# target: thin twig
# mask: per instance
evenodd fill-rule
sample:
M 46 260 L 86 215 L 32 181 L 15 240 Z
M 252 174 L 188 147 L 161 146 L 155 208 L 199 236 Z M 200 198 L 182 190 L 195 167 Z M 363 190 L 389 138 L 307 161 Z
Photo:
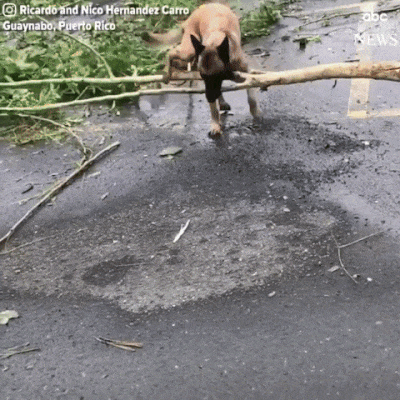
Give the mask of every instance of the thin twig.
M 29 219 L 38 209 L 44 205 L 53 197 L 60 192 L 67 186 L 75 179 L 91 166 L 99 159 L 106 154 L 116 149 L 120 144 L 120 142 L 114 142 L 114 143 L 105 148 L 99 152 L 91 158 L 83 163 L 80 168 L 75 171 L 70 175 L 57 184 L 47 195 L 34 206 L 16 223 L 12 227 L 7 234 L 3 236 L 0 240 L 0 245 L 5 244 L 19 227 Z
M 362 241 L 370 238 L 384 233 L 384 231 L 380 231 L 380 232 L 373 233 L 367 236 L 361 238 L 352 242 L 343 245 L 339 245 L 337 246 L 341 249 L 353 245 Z
M 6 255 L 24 247 L 26 247 L 35 244 L 39 242 L 47 239 L 52 238 L 57 235 L 51 235 L 53 236 L 49 236 L 38 239 L 21 245 L 7 251 L 0 252 L 0 255 Z
M 95 339 L 104 344 L 113 346 L 122 349 L 130 351 L 135 351 L 136 348 L 142 348 L 143 344 L 138 342 L 126 341 L 115 340 L 106 338 L 96 337 L 95 338 Z
M 358 284 L 358 283 L 355 278 L 351 275 L 345 267 L 342 261 L 341 256 L 341 248 L 340 248 L 336 239 L 332 234 L 334 240 L 337 248 L 339 262 L 343 271 L 347 274 L 354 283 Z
M 327 21 L 335 18 L 344 17 L 348 17 L 353 15 L 357 15 L 363 13 L 360 11 L 353 11 L 355 12 L 340 13 L 332 15 L 325 15 L 324 17 L 313 20 L 311 20 L 295 28 L 297 29 L 301 29 L 306 26 L 312 24 L 317 23 L 323 21 Z
M 29 343 L 25 343 L 25 344 L 6 349 L 6 352 L 4 353 L 0 353 L 0 359 L 5 359 L 17 354 L 21 354 L 36 351 L 40 351 L 40 349 L 38 348 L 29 348 Z
M 188 227 L 190 222 L 190 218 L 186 223 L 185 225 L 181 225 L 180 231 L 178 233 L 175 237 L 173 241 L 173 243 L 176 243 L 181 237 L 184 233 Z
M 325 16 L 329 17 L 333 14 L 332 18 L 339 17 L 347 17 L 356 14 L 362 14 L 365 12 L 360 10 L 356 11 L 346 11 L 346 10 L 358 7 L 356 3 L 352 5 L 335 7 L 334 8 L 322 9 L 318 10 L 318 9 L 310 11 L 310 10 L 301 12 L 283 13 L 282 16 L 292 18 L 308 18 L 312 15 L 324 14 Z M 385 13 L 399 11 L 400 7 L 399 5 L 389 6 L 381 5 L 383 6 L 378 6 L 375 10 L 376 13 Z M 319 21 L 314 20 L 313 22 L 318 22 Z
M 87 148 L 84 144 L 83 140 L 69 127 L 63 124 L 56 121 L 52 120 L 51 119 L 33 115 L 23 114 L 20 113 L 16 115 L 22 117 L 26 118 L 30 118 L 38 120 L 52 124 L 61 128 L 68 132 L 71 136 L 73 136 L 81 147 L 85 158 L 86 160 L 92 153 L 92 151 Z
M 335 242 L 337 249 L 339 262 L 343 271 L 354 281 L 352 282 L 358 283 L 354 278 L 347 270 L 345 267 L 341 257 L 341 249 L 345 248 L 365 240 L 378 235 L 384 233 L 384 231 L 379 231 L 381 232 L 376 232 L 351 242 L 343 245 L 339 245 L 336 239 L 332 233 L 332 236 Z

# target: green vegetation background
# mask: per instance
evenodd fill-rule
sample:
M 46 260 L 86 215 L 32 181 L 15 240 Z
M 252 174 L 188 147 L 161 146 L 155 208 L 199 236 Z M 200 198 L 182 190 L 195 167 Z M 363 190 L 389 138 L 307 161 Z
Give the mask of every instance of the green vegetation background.
M 109 73 L 95 52 L 73 39 L 67 33 L 58 31 L 44 32 L 5 32 L 3 29 L 0 33 L 0 82 L 15 82 L 29 80 L 40 80 L 50 78 L 89 77 L 108 78 Z M 166 49 L 161 50 L 150 46 L 141 38 L 149 32 L 165 32 L 176 26 L 180 22 L 188 17 L 184 15 L 120 16 L 110 18 L 116 26 L 116 30 L 79 32 L 79 38 L 102 56 L 110 67 L 114 76 L 150 75 L 158 73 L 163 69 Z M 8 88 L 0 87 L 0 107 L 31 107 L 63 101 L 135 90 L 135 84 L 105 88 L 100 86 L 70 82 L 66 83 L 41 85 L 28 88 Z M 258 9 L 241 17 L 242 36 L 245 41 L 255 37 L 266 36 L 269 32 L 269 27 L 279 19 L 279 4 L 271 0 L 260 5 Z M 159 7 L 166 5 L 173 7 L 187 7 L 191 12 L 198 6 L 199 0 L 140 0 L 133 3 L 127 3 L 122 6 L 142 7 L 146 6 Z M 16 0 L 16 4 L 28 4 L 32 7 L 42 7 L 51 6 L 55 7 L 81 5 L 86 3 L 79 1 L 72 2 L 63 0 Z M 12 136 L 15 137 L 15 123 L 20 119 L 9 114 L 0 114 L 0 136 L 7 137 L 11 126 L 14 131 Z M 36 20 L 32 17 L 24 17 L 16 15 L 10 22 L 32 22 Z M 51 117 L 57 119 L 62 115 L 53 111 Z M 0 25 L 8 18 L 0 16 Z

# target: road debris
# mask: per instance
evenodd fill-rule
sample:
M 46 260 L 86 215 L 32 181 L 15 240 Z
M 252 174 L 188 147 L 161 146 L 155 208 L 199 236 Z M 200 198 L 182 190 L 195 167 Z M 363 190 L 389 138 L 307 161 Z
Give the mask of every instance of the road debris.
M 171 146 L 166 148 L 165 148 L 160 152 L 157 154 L 161 157 L 172 158 L 183 151 L 181 147 L 175 146 Z
M 188 227 L 190 222 L 190 218 L 186 223 L 185 225 L 181 225 L 180 231 L 179 232 L 175 237 L 173 241 L 173 243 L 176 243 L 184 233 Z
M 19 316 L 19 315 L 16 311 L 12 310 L 7 310 L 0 312 L 0 325 L 4 325 L 8 324 L 9 320 L 14 318 L 18 318 Z
M 33 184 L 29 183 L 25 185 L 21 193 L 24 194 L 30 191 L 34 188 Z
M 5 244 L 20 226 L 30 218 L 38 209 L 44 205 L 55 196 L 60 192 L 67 186 L 73 182 L 73 181 L 102 157 L 107 154 L 116 149 L 121 143 L 117 141 L 108 146 L 86 161 L 76 170 L 70 175 L 56 184 L 45 196 L 22 217 L 19 221 L 15 223 L 12 227 L 0 240 L 0 245 Z
M 51 238 L 55 237 L 58 235 L 53 235 L 51 236 L 44 237 L 33 241 L 20 245 L 12 249 L 6 251 L 0 252 L 0 256 L 3 255 L 5 255 L 13 252 L 24 247 L 26 247 L 42 241 Z
M 384 233 L 384 231 L 381 231 L 374 233 L 361 238 L 351 242 L 343 245 L 339 245 L 336 239 L 332 234 L 333 239 L 335 242 L 337 249 L 339 262 L 342 270 L 351 278 L 354 283 L 358 284 L 358 282 L 359 281 L 355 280 L 361 276 L 359 274 L 355 274 L 351 275 L 345 267 L 342 260 L 341 255 L 341 249 L 345 248 L 365 240 L 378 235 Z
M 142 348 L 143 344 L 138 342 L 126 341 L 115 340 L 106 338 L 96 337 L 95 338 L 95 339 L 104 344 L 113 346 L 124 350 L 131 351 L 135 351 L 136 348 Z
M 334 266 L 328 269 L 327 271 L 331 273 L 335 272 L 340 269 L 340 267 L 336 265 L 337 266 Z
M 29 346 L 29 342 L 24 344 L 9 348 L 4 350 L 4 352 L 0 352 L 0 359 L 5 359 L 17 354 L 21 354 L 36 351 L 40 351 L 40 349 L 38 348 L 30 348 Z

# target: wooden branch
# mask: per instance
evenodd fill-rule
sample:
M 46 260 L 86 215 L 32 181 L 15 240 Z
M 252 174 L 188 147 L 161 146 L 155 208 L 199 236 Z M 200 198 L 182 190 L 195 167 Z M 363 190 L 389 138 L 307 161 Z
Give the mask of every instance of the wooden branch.
M 265 89 L 270 86 L 277 85 L 285 85 L 297 83 L 301 83 L 310 81 L 330 79 L 347 79 L 360 78 L 384 80 L 396 81 L 400 82 L 400 62 L 393 61 L 389 62 L 383 62 L 343 63 L 338 63 L 321 65 L 294 70 L 278 72 L 267 72 L 263 74 L 256 74 L 258 75 L 239 73 L 247 80 L 242 84 L 236 86 L 241 88 L 258 87 Z
M 167 77 L 164 75 L 155 75 L 151 76 L 130 76 L 107 78 L 74 77 L 68 78 L 53 78 L 38 80 L 32 80 L 9 82 L 0 82 L 0 88 L 19 88 L 43 85 L 48 84 L 78 83 L 102 85 L 111 85 L 129 83 L 143 84 L 154 83 L 160 83 L 167 82 Z M 200 80 L 201 78 L 199 74 L 194 72 L 190 73 L 177 71 L 172 74 L 170 81 L 195 80 Z
M 264 90 L 273 85 L 285 85 L 318 80 L 333 79 L 348 79 L 359 78 L 383 80 L 396 81 L 400 81 L 400 62 L 392 61 L 384 61 L 386 62 L 342 63 L 327 64 L 287 71 L 261 73 L 258 71 L 252 74 L 246 73 L 237 73 L 237 76 L 243 78 L 244 82 L 232 87 L 223 89 L 224 92 L 246 89 L 253 87 L 259 87 Z M 25 112 L 36 112 L 91 103 L 119 100 L 147 95 L 157 95 L 169 93 L 174 93 L 193 94 L 204 93 L 204 88 L 176 88 L 166 87 L 161 89 L 141 89 L 133 92 L 129 92 L 113 95 L 109 95 L 60 103 L 31 107 L 0 107 L 0 112 L 6 113 Z M 196 71 L 191 73 L 177 74 L 181 80 L 183 76 L 187 76 L 189 81 L 200 77 Z
M 99 152 L 80 166 L 80 168 L 75 171 L 70 175 L 61 181 L 51 189 L 49 193 L 26 213 L 18 222 L 14 224 L 7 234 L 3 236 L 0 240 L 0 245 L 5 245 L 10 238 L 20 226 L 28 220 L 40 207 L 44 205 L 53 197 L 60 192 L 67 186 L 75 179 L 91 166 L 99 159 L 106 154 L 116 149 L 120 144 L 118 141 L 113 143 Z
M 174 88 L 167 88 L 163 89 L 156 89 L 140 90 L 133 92 L 129 92 L 113 95 L 109 95 L 78 100 L 67 102 L 51 104 L 41 106 L 27 107 L 0 107 L 0 112 L 10 113 L 17 112 L 37 112 L 56 109 L 92 103 L 119 100 L 131 98 L 136 98 L 142 95 L 156 95 L 170 93 L 204 93 L 204 89 Z

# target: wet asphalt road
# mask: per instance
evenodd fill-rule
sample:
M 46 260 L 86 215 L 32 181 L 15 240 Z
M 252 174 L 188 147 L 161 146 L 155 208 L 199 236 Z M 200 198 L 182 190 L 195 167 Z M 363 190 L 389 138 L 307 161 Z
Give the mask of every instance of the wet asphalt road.
M 399 118 L 350 119 L 347 115 L 352 83 L 327 81 L 272 89 L 260 95 L 265 121 L 257 126 L 249 118 L 244 93 L 229 94 L 233 112 L 225 118 L 226 136 L 217 142 L 207 138 L 208 108 L 203 96 L 180 96 L 142 99 L 137 107 L 124 107 L 119 117 L 97 110 L 83 133 L 87 143 L 97 149 L 116 139 L 122 146 L 68 188 L 18 232 L 0 259 L 2 267 L 0 309 L 16 309 L 22 317 L 0 328 L 0 348 L 7 348 L 28 342 L 42 350 L 1 360 L 2 399 L 45 399 L 397 399 L 399 391 L 399 258 L 397 242 L 399 231 Z M 0 145 L 1 193 L 1 236 L 33 203 L 18 206 L 17 201 L 46 188 L 51 182 L 70 173 L 79 156 L 71 143 L 16 148 Z M 301 52 L 290 28 L 300 21 L 285 18 L 271 37 L 253 43 L 247 50 L 262 69 L 284 69 L 352 59 L 360 55 L 352 39 L 361 19 L 356 15 L 324 28 L 321 43 L 313 43 Z M 393 83 L 372 82 L 367 107 L 372 113 L 398 109 L 400 87 Z M 100 344 L 94 336 L 143 341 L 143 348 L 132 353 Z M 170 161 L 159 157 L 158 152 L 170 145 L 182 146 L 182 154 Z M 395 59 L 395 48 L 373 47 L 373 59 Z M 355 282 L 339 267 L 338 247 L 374 233 L 378 234 L 341 249 L 341 260 Z M 180 227 L 190 218 L 189 228 L 177 243 L 172 242 Z M 21 194 L 28 183 L 35 187 L 29 194 Z M 340 3 L 318 2 L 327 7 Z

